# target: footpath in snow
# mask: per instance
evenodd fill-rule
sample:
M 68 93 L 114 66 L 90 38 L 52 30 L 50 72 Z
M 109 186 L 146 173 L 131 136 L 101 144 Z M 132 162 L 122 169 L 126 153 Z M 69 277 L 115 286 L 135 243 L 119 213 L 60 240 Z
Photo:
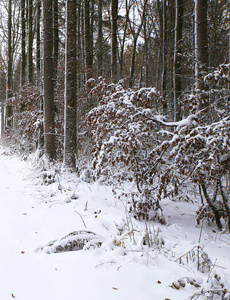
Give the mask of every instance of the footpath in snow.
M 55 183 L 45 186 L 31 167 L 29 171 L 29 163 L 10 156 L 5 153 L 4 149 L 0 149 L 0 237 L 1 241 L 0 252 L 0 300 L 12 299 L 23 300 L 68 300 L 84 299 L 105 300 L 184 300 L 201 290 L 191 284 L 191 280 L 208 289 L 213 287 L 212 273 L 214 269 L 227 289 L 230 276 L 230 240 L 228 234 L 219 234 L 214 227 L 202 230 L 195 226 L 194 216 L 197 206 L 193 204 L 183 203 L 163 203 L 165 211 L 168 217 L 168 226 L 152 223 L 148 224 L 152 229 L 155 247 L 151 248 L 143 245 L 143 241 L 146 230 L 146 224 L 132 220 L 127 215 L 124 203 L 115 199 L 109 186 L 103 186 L 95 183 L 91 185 L 74 178 L 74 174 L 63 174 L 56 178 Z M 53 240 L 62 238 L 73 231 L 86 230 L 94 233 L 101 237 L 101 246 L 76 251 L 46 254 L 50 251 L 41 251 L 37 250 Z M 207 275 L 196 270 L 195 263 L 179 264 L 176 259 L 189 251 L 198 244 L 199 240 L 213 263 L 212 269 Z M 170 286 L 179 279 L 184 279 L 185 286 L 177 289 Z M 200 295 L 199 299 L 207 299 Z M 129 233 L 132 226 L 132 234 Z

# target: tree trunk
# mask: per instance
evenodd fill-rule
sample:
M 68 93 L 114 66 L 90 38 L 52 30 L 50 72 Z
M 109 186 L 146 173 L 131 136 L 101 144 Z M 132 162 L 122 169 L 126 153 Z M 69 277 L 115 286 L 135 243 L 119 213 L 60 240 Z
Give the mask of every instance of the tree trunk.
M 145 19 L 144 26 L 144 51 L 145 55 L 144 59 L 145 65 L 145 86 L 148 87 L 149 85 L 149 36 L 147 30 L 147 23 Z
M 55 159 L 56 154 L 55 141 L 55 136 L 54 113 L 54 95 L 53 72 L 53 64 L 52 53 L 53 47 L 52 14 L 52 0 L 43 0 L 43 5 L 44 39 L 44 67 L 43 65 L 44 90 L 44 134 L 45 152 L 47 156 L 51 161 Z
M 54 77 L 56 77 L 57 73 L 58 66 L 59 50 L 59 26 L 58 19 L 59 15 L 58 10 L 58 0 L 53 0 L 53 42 L 53 51 L 54 69 Z
M 121 42 L 120 43 L 120 52 L 119 59 L 120 69 L 119 67 L 120 75 L 119 73 L 120 78 L 123 78 L 123 74 L 124 60 L 125 42 L 126 40 L 127 32 L 129 21 L 129 14 L 131 6 L 132 5 L 128 4 L 128 0 L 125 0 L 126 6 L 125 4 L 126 8 L 125 23 L 123 31 L 123 38 Z
M 111 78 L 113 82 L 117 82 L 118 78 L 117 65 L 117 52 L 118 48 L 117 37 L 117 29 L 118 31 L 117 25 L 118 7 L 118 0 L 112 0 L 111 10 L 112 18 L 112 29 L 111 27 L 112 35 L 112 40 L 111 59 Z
M 217 208 L 214 204 L 213 202 L 215 201 L 215 200 L 217 193 L 218 186 L 216 187 L 215 196 L 213 200 L 213 201 L 210 198 L 207 192 L 207 191 L 206 187 L 204 183 L 202 183 L 201 186 L 204 196 L 215 217 L 215 221 L 217 226 L 219 229 L 220 230 L 222 230 L 222 226 L 219 213 Z
M 163 97 L 166 97 L 166 90 L 167 72 L 167 31 L 167 9 L 166 0 L 163 0 L 163 10 L 162 29 L 162 70 L 162 71 L 161 90 Z M 165 115 L 167 112 L 167 102 L 165 102 L 163 109 Z
M 181 94 L 182 90 L 181 74 L 182 52 L 182 44 L 183 22 L 183 7 L 184 5 L 183 0 L 175 0 L 176 1 L 175 16 L 175 28 L 174 49 L 174 63 L 173 68 L 174 74 L 173 78 L 174 84 L 174 121 L 178 121 L 182 118 L 182 114 L 180 105 L 178 103 L 178 99 Z
M 92 20 L 90 20 L 90 2 L 89 0 L 85 0 L 85 42 L 86 60 L 86 80 L 87 80 L 92 77 L 93 59 L 92 38 L 92 34 L 91 30 L 92 26 L 91 24 Z
M 85 82 L 85 78 L 83 70 L 84 70 L 84 43 L 84 39 L 82 35 L 82 33 L 84 29 L 82 18 L 83 14 L 82 4 L 82 0 L 77 3 L 77 71 L 78 69 L 77 76 L 77 86 L 79 90 L 83 85 Z
M 136 53 L 137 43 L 137 38 L 135 35 L 133 42 L 132 57 L 131 61 L 131 65 L 130 76 L 129 87 L 132 88 L 134 84 L 134 80 L 135 64 Z
M 208 57 L 207 34 L 207 0 L 195 0 L 195 86 L 197 91 L 204 90 L 205 88 L 204 84 L 203 77 L 207 70 L 208 62 Z M 207 105 L 201 104 L 200 107 L 201 109 L 205 107 Z
M 36 7 L 36 40 L 36 65 L 37 73 L 39 76 L 41 69 L 40 63 L 41 61 L 41 47 L 40 30 L 41 12 L 41 4 L 40 0 L 37 0 Z
M 102 22 L 102 18 L 103 2 L 102 0 L 99 0 L 98 5 L 98 28 L 97 45 L 98 49 L 97 56 L 97 60 L 98 68 L 97 66 L 98 72 L 98 76 L 102 76 L 103 72 L 103 49 L 102 45 L 103 41 Z
M 76 0 L 66 0 L 66 42 L 65 75 L 65 107 L 64 142 L 64 164 L 69 168 L 76 169 L 76 91 L 76 42 Z
M 25 51 L 26 43 L 25 44 L 26 36 L 26 29 L 25 12 L 25 0 L 21 0 L 21 29 L 22 33 L 21 40 L 21 85 L 22 87 L 25 83 L 26 77 L 26 49 Z
M 33 0 L 29 0 L 28 3 L 28 79 L 31 84 L 33 81 L 33 27 L 32 29 L 33 25 Z
M 145 22 L 146 14 L 146 7 L 148 0 L 145 0 L 143 8 L 142 15 L 140 20 L 140 24 L 136 32 L 135 31 L 134 27 L 132 27 L 131 23 L 129 20 L 130 29 L 133 36 L 133 44 L 132 57 L 131 64 L 130 79 L 129 84 L 130 88 L 132 88 L 134 84 L 134 79 L 135 65 L 136 51 L 137 45 L 137 41 L 144 23 Z
M 9 0 L 8 5 L 8 50 L 7 73 L 7 99 L 10 99 L 12 96 L 12 0 Z M 12 106 L 11 104 L 7 104 L 6 109 L 6 122 L 7 128 L 9 128 L 13 126 L 12 117 L 13 113 Z

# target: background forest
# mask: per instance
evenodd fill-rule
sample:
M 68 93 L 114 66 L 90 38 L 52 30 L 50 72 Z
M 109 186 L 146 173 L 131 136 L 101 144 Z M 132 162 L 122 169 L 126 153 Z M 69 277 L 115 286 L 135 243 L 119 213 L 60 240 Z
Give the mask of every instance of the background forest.
M 165 221 L 160 201 L 164 198 L 189 200 L 195 187 L 202 203 L 197 215 L 197 222 L 205 218 L 215 222 L 219 229 L 230 228 L 230 118 L 229 114 L 230 54 L 230 5 L 228 0 L 110 0 L 63 1 L 53 0 L 1 0 L 1 54 L 0 58 L 1 110 L 1 138 L 6 144 L 27 157 L 29 153 L 39 152 L 39 158 L 51 162 L 62 162 L 66 169 L 82 174 L 87 181 L 99 180 L 119 186 L 127 180 L 137 185 L 132 194 L 126 195 L 130 200 L 129 212 L 137 219 Z

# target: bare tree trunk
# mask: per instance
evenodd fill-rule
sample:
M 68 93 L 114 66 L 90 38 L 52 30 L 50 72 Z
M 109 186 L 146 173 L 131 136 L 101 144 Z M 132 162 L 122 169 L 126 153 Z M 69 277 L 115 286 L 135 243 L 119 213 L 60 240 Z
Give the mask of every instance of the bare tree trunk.
M 144 49 L 145 55 L 144 59 L 145 65 L 145 86 L 149 87 L 149 38 L 147 30 L 147 23 L 145 19 L 144 26 Z
M 77 71 L 78 69 L 77 76 L 77 85 L 79 90 L 85 82 L 84 77 L 84 71 L 83 73 L 84 67 L 84 53 L 83 55 L 84 49 L 83 44 L 84 44 L 83 40 L 84 40 L 82 33 L 84 30 L 84 28 L 82 18 L 83 12 L 82 5 L 82 1 L 79 1 L 77 4 Z
M 21 29 L 22 33 L 21 40 L 21 85 L 22 87 L 25 83 L 26 77 L 26 53 L 25 49 L 26 45 L 26 28 L 25 11 L 25 0 L 21 0 Z
M 33 81 L 33 27 L 33 0 L 29 0 L 28 3 L 29 7 L 28 5 L 28 79 L 31 84 Z
M 208 64 L 208 57 L 207 34 L 207 0 L 195 0 L 195 83 L 196 89 L 197 91 L 206 89 L 205 88 L 203 79 L 203 75 L 206 73 Z M 207 105 L 201 105 L 200 108 L 202 108 Z
M 125 46 L 126 36 L 127 36 L 127 32 L 129 21 L 129 14 L 131 6 L 128 2 L 128 0 L 125 0 L 126 5 L 126 10 L 125 23 L 123 31 L 123 38 L 121 42 L 120 49 L 119 63 L 120 65 L 120 78 L 124 77 L 123 76 L 124 57 Z
M 161 86 L 161 92 L 164 98 L 163 109 L 164 114 L 167 114 L 168 109 L 168 105 L 166 99 L 166 86 L 168 69 L 167 66 L 167 58 L 166 60 L 167 52 L 167 24 L 168 26 L 167 19 L 167 9 L 166 0 L 163 0 L 163 4 L 162 11 L 163 9 L 162 28 L 162 38 L 161 36 L 162 44 L 162 67 Z
M 41 68 L 40 64 L 41 60 L 41 45 L 40 30 L 41 12 L 41 4 L 40 0 L 37 0 L 36 7 L 36 67 L 38 75 L 40 74 Z
M 98 68 L 97 66 L 98 72 L 98 76 L 102 76 L 103 72 L 103 49 L 102 45 L 103 41 L 102 22 L 102 18 L 103 2 L 102 0 L 99 0 L 98 5 L 98 30 L 97 43 L 98 49 L 97 56 L 97 60 Z
M 210 199 L 209 195 L 208 195 L 206 187 L 204 183 L 202 183 L 201 186 L 204 196 L 215 217 L 215 221 L 217 226 L 219 229 L 220 230 L 222 230 L 222 226 L 220 218 L 220 215 L 218 210 L 214 203 L 217 193 L 218 186 L 217 185 L 215 193 L 215 197 L 214 199 Z
M 76 91 L 76 42 L 76 0 L 66 0 L 66 44 L 65 73 L 65 107 L 64 142 L 64 164 L 69 168 L 76 169 Z
M 52 16 L 52 0 L 43 0 L 43 11 L 44 33 L 44 64 L 43 68 L 44 88 L 44 134 L 45 152 L 47 156 L 51 161 L 55 159 L 56 155 L 55 140 L 55 136 L 54 113 L 54 95 L 53 72 L 53 61 L 52 57 L 53 43 Z
M 12 70 L 12 0 L 9 0 L 8 5 L 8 52 L 7 71 L 7 99 L 10 99 L 12 96 L 12 75 L 13 77 Z M 13 113 L 12 106 L 13 105 L 8 104 L 7 103 L 6 110 L 6 122 L 7 128 L 13 127 L 11 126 L 13 125 L 12 118 Z
M 178 99 L 181 94 L 182 90 L 181 71 L 181 66 L 182 48 L 182 44 L 183 22 L 183 7 L 184 5 L 183 0 L 175 0 L 176 2 L 175 15 L 175 27 L 174 48 L 174 61 L 173 70 L 174 95 L 174 119 L 175 121 L 179 121 L 181 119 L 182 115 L 181 108 L 179 104 L 178 103 Z
M 92 39 L 92 34 L 91 30 L 92 26 L 91 24 L 92 20 L 90 20 L 90 2 L 89 0 L 85 0 L 85 42 L 86 60 L 86 78 L 87 80 L 92 77 L 93 59 Z
M 3 61 L 1 53 L 2 51 L 0 53 L 0 93 L 1 111 L 1 136 L 3 139 L 5 132 L 5 127 L 4 129 L 5 119 L 5 106 L 4 104 L 6 95 L 6 82 L 5 73 L 3 69 Z
M 148 0 L 145 0 L 144 4 L 140 21 L 140 25 L 138 27 L 137 31 L 135 32 L 134 26 L 133 28 L 130 21 L 129 23 L 131 32 L 133 36 L 133 44 L 132 55 L 131 66 L 130 77 L 129 86 L 132 88 L 134 84 L 134 80 L 135 64 L 136 52 L 137 44 L 137 40 L 139 36 L 145 20 L 146 16 L 146 7 Z
M 111 77 L 113 82 L 117 82 L 118 78 L 117 65 L 117 50 L 118 52 L 117 32 L 118 28 L 117 27 L 118 6 L 118 0 L 112 0 L 111 8 L 112 20 L 112 26 L 111 30 L 112 34 L 112 40 L 111 59 Z
M 59 15 L 58 10 L 58 0 L 53 0 L 53 41 L 54 39 L 53 46 L 53 52 L 54 70 L 54 75 L 57 75 L 58 62 L 59 54 L 59 26 L 58 19 Z M 57 76 L 53 76 L 55 77 Z

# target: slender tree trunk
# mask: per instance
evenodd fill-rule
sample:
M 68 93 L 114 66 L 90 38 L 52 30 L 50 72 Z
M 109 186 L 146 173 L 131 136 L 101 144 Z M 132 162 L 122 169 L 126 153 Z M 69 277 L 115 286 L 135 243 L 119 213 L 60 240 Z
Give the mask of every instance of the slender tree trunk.
M 4 129 L 5 119 L 5 106 L 4 104 L 5 100 L 6 84 L 5 77 L 5 73 L 3 69 L 3 61 L 1 53 L 2 51 L 0 53 L 0 94 L 1 100 L 0 98 L 1 104 L 1 138 L 3 138 L 5 133 L 5 127 Z
M 76 0 L 66 0 L 66 46 L 65 71 L 65 107 L 64 144 L 64 164 L 68 167 L 74 169 L 76 168 L 76 91 L 76 53 L 77 55 L 76 48 Z
M 112 18 L 112 29 L 111 27 L 112 35 L 112 41 L 111 60 L 111 77 L 113 82 L 117 82 L 118 78 L 117 65 L 117 53 L 118 49 L 117 36 L 117 29 L 118 31 L 117 25 L 118 7 L 118 0 L 112 0 L 111 8 Z
M 206 89 L 205 88 L 203 79 L 203 75 L 206 73 L 208 64 L 208 57 L 207 34 L 207 0 L 195 0 L 195 83 L 196 89 L 197 91 Z M 202 104 L 201 103 L 200 108 L 204 108 L 206 105 Z
M 59 24 L 58 20 L 59 16 L 58 7 L 58 0 L 53 0 L 53 41 L 54 39 L 53 46 L 53 52 L 54 70 L 54 77 L 56 77 L 57 73 L 58 66 L 59 50 Z
M 9 0 L 8 5 L 8 52 L 7 71 L 7 99 L 10 99 L 12 96 L 12 75 L 13 77 L 12 70 L 12 0 Z M 6 110 L 6 122 L 7 128 L 13 127 L 11 126 L 13 125 L 12 118 L 13 112 L 12 105 L 8 104 L 7 103 Z
M 29 7 L 28 5 L 28 79 L 31 84 L 33 81 L 33 27 L 33 0 L 29 0 L 28 3 Z
M 130 23 L 129 21 L 130 25 L 131 32 L 133 36 L 133 44 L 132 55 L 131 66 L 130 77 L 129 86 L 132 88 L 134 84 L 134 79 L 135 65 L 136 51 L 137 45 L 137 41 L 144 23 L 145 22 L 146 14 L 146 7 L 148 0 L 145 0 L 142 13 L 140 25 L 139 25 L 136 33 L 134 28 L 132 28 L 131 21 Z
M 174 48 L 174 58 L 173 73 L 174 92 L 174 119 L 175 121 L 179 121 L 181 119 L 182 115 L 181 108 L 178 102 L 178 99 L 182 92 L 181 70 L 182 46 L 183 21 L 183 13 L 184 5 L 183 0 L 175 0 L 176 2 L 175 15 L 175 27 Z
M 144 26 L 144 51 L 145 55 L 144 59 L 145 65 L 145 86 L 149 87 L 149 38 L 147 30 L 147 23 L 145 19 Z
M 163 28 L 162 33 L 162 73 L 161 90 L 162 94 L 165 98 L 166 94 L 166 90 L 167 72 L 167 58 L 166 60 L 167 52 L 167 7 L 166 0 L 163 0 L 163 17 L 162 24 Z M 167 111 L 167 103 L 164 109 L 165 114 Z
M 137 43 L 137 38 L 135 35 L 133 42 L 132 57 L 131 61 L 131 65 L 130 78 L 129 87 L 132 88 L 134 84 L 134 80 L 135 64 L 136 53 Z
M 41 68 L 40 64 L 41 62 L 41 43 L 40 30 L 41 12 L 41 4 L 40 0 L 37 0 L 36 7 L 36 65 L 37 73 L 40 74 Z
M 93 60 L 92 43 L 91 29 L 92 27 L 91 23 L 92 21 L 90 17 L 90 2 L 89 0 L 85 0 L 85 42 L 86 60 L 86 78 L 87 80 L 92 77 Z
M 26 77 L 26 49 L 25 51 L 26 43 L 26 28 L 25 11 L 25 0 L 21 0 L 21 27 L 22 32 L 21 43 L 21 85 L 22 87 L 25 83 Z
M 82 25 L 82 4 L 80 0 L 77 4 L 77 71 L 78 69 L 77 76 L 77 86 L 79 90 L 82 86 L 84 82 L 83 76 L 84 77 L 83 73 L 84 65 L 83 52 L 82 43 L 83 45 L 82 38 L 83 40 L 82 35 L 83 30 Z
M 103 72 L 103 45 L 102 47 L 103 40 L 102 23 L 102 19 L 103 1 L 101 0 L 99 0 L 98 5 L 98 30 L 97 43 L 98 49 L 97 56 L 97 60 L 98 68 L 97 66 L 98 72 L 98 76 L 102 76 Z
M 207 191 L 206 187 L 204 183 L 202 183 L 201 186 L 204 196 L 215 217 L 215 221 L 217 226 L 219 229 L 220 230 L 222 230 L 222 226 L 220 218 L 220 216 L 219 212 L 217 208 L 214 204 L 212 200 L 210 198 L 207 192 Z M 217 195 L 217 191 L 216 189 L 216 193 Z M 218 188 L 217 186 L 216 188 Z
M 53 72 L 53 61 L 52 57 L 53 43 L 52 16 L 52 0 L 43 0 L 43 5 L 44 39 L 44 67 L 43 65 L 44 90 L 44 134 L 45 152 L 47 156 L 51 161 L 55 159 L 56 155 L 55 140 L 55 136 L 54 113 L 54 95 Z

